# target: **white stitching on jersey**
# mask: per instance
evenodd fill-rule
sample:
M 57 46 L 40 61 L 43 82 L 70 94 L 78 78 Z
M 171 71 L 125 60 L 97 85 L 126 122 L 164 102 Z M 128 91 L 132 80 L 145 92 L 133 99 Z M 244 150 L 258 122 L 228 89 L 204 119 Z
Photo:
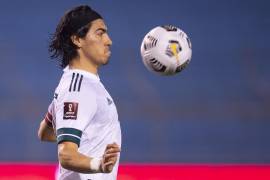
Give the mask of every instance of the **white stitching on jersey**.
M 82 139 L 80 137 L 72 134 L 61 134 L 57 136 L 57 138 L 62 137 L 60 136 L 66 135 L 75 137 L 79 139 Z

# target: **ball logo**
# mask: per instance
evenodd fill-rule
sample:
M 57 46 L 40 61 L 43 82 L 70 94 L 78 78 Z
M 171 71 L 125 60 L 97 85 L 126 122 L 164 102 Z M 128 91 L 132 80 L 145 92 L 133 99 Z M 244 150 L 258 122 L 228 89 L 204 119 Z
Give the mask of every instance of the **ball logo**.
M 177 62 L 178 65 L 180 60 L 179 53 L 182 49 L 178 41 L 172 40 L 171 41 L 170 39 L 169 44 L 166 50 L 166 54 L 170 57 L 174 57 L 173 56 L 176 58 Z
M 72 102 L 64 102 L 64 108 L 63 119 L 66 120 L 76 120 L 77 118 L 78 107 L 78 103 Z
M 170 46 L 171 50 L 173 53 L 173 54 L 177 60 L 178 62 L 179 60 L 179 58 L 177 50 L 178 48 L 177 49 L 177 44 L 176 43 L 172 43 Z

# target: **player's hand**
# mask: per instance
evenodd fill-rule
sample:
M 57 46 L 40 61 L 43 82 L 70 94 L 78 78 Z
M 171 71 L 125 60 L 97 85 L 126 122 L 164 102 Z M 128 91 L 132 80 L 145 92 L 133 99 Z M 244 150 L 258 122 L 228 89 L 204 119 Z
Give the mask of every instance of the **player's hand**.
M 111 144 L 108 144 L 105 150 L 102 160 L 101 167 L 101 171 L 104 173 L 110 173 L 113 169 L 113 168 L 116 163 L 118 158 L 118 154 L 120 151 L 120 150 L 119 146 L 115 143 Z

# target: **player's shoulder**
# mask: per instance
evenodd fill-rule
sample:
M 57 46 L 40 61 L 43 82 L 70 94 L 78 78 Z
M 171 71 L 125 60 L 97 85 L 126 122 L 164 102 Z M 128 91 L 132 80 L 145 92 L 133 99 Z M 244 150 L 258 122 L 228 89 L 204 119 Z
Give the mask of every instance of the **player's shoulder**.
M 86 93 L 90 93 L 95 91 L 96 83 L 97 85 L 97 80 L 89 77 L 90 76 L 83 71 L 73 70 L 71 71 L 64 72 L 64 73 L 59 84 L 59 88 L 61 92 L 66 93 L 78 94 L 79 93 L 81 94 Z
M 83 75 L 83 74 L 76 72 L 71 72 L 63 74 L 66 76 L 65 79 L 65 89 L 69 92 L 80 92 L 82 88 L 82 84 L 83 85 L 85 86 L 86 82 L 85 84 L 85 79 Z

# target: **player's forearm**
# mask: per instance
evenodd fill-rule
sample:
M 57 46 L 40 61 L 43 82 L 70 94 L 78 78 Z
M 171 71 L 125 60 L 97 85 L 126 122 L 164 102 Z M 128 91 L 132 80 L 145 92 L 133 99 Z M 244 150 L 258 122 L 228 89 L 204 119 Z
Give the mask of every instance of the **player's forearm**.
M 55 142 L 56 142 L 56 138 L 55 135 L 51 134 L 44 134 L 41 139 L 42 141 Z
M 38 132 L 38 136 L 41 141 L 57 142 L 56 141 L 56 137 L 52 127 L 49 127 L 45 121 L 44 119 L 40 124 L 40 126 Z
M 58 154 L 59 160 L 62 167 L 69 170 L 81 173 L 97 173 L 101 172 L 99 168 L 98 171 L 95 166 L 95 168 L 91 167 L 91 165 L 90 161 L 91 161 L 94 159 L 77 152 L 60 149 L 59 153 Z

